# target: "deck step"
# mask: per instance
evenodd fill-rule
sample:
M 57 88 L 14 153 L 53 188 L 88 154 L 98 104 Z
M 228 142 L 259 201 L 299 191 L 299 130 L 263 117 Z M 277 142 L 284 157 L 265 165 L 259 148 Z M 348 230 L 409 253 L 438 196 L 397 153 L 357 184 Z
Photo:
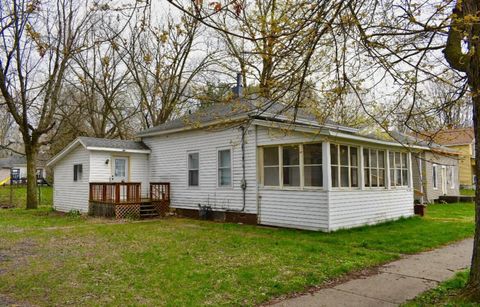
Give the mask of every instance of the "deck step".
M 144 214 L 145 212 L 145 214 L 150 213 L 157 213 L 157 210 L 140 210 L 140 214 Z
M 148 217 L 155 217 L 160 215 L 157 213 L 148 213 L 144 214 L 146 213 L 141 213 L 141 215 L 139 215 L 143 218 Z
M 157 211 L 156 206 L 149 202 L 145 202 L 141 204 L 140 211 L 140 217 L 142 218 L 146 218 L 155 217 L 159 216 L 159 213 Z

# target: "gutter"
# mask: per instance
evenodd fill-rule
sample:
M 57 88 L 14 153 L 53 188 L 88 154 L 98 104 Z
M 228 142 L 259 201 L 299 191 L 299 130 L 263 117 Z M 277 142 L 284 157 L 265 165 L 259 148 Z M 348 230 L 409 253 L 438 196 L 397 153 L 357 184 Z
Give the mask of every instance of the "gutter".
M 125 149 L 119 148 L 99 147 L 94 147 L 90 146 L 88 147 L 84 147 L 88 150 L 93 151 L 99 151 L 118 152 L 133 153 L 137 153 L 150 154 L 151 152 L 151 150 L 147 149 Z

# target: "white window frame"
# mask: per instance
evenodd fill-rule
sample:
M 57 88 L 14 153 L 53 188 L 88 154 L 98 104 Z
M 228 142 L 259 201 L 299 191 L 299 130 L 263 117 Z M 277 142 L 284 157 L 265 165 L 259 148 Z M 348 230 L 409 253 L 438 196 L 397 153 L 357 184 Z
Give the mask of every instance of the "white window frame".
M 302 160 L 303 149 L 301 145 L 302 144 L 281 144 L 283 145 L 279 146 L 281 151 L 281 161 L 279 161 L 280 164 L 282 169 L 281 172 L 281 176 L 280 181 L 282 188 L 288 188 L 288 189 L 292 188 L 297 189 L 302 187 L 302 181 L 303 181 L 302 177 L 303 175 L 302 164 L 301 160 Z M 292 165 L 284 165 L 283 160 L 283 156 L 284 152 L 283 151 L 285 147 L 297 147 L 298 153 L 298 164 Z M 284 185 L 284 169 L 287 168 L 297 168 L 298 166 L 299 176 L 299 184 L 294 186 L 290 185 Z
M 450 173 L 451 179 L 450 177 L 451 183 L 451 189 L 454 189 L 455 187 L 455 173 L 454 169 L 455 170 L 454 166 L 450 166 Z
M 388 156 L 388 177 L 389 175 L 390 188 L 409 188 L 411 178 L 410 177 L 411 172 L 409 158 L 409 153 L 400 151 L 395 151 L 389 150 L 388 155 L 392 154 L 392 157 Z M 395 179 L 397 170 L 401 170 L 400 171 L 401 184 L 397 184 Z M 400 157 L 400 167 L 396 167 L 396 154 L 398 153 Z M 405 169 L 407 172 L 407 183 L 403 182 L 403 172 Z M 405 161 L 406 167 L 403 167 L 402 160 L 403 155 L 405 155 Z M 391 178 L 391 172 L 393 170 L 393 178 Z M 393 156 L 393 161 L 392 159 Z
M 261 183 L 263 187 L 274 188 L 282 188 L 283 184 L 283 179 L 281 178 L 282 172 L 282 153 L 281 146 L 279 145 L 273 145 L 269 146 L 263 146 L 261 152 L 262 167 L 261 172 Z M 273 168 L 277 167 L 278 169 L 278 185 L 265 185 L 265 173 L 264 171 L 265 167 L 270 168 L 268 167 Z M 278 164 L 265 166 L 264 151 L 265 148 L 277 148 L 278 158 Z
M 438 165 L 436 164 L 432 164 L 432 185 L 434 190 L 438 190 Z
M 323 145 L 320 141 L 320 143 L 309 143 L 301 144 L 300 151 L 300 171 L 301 179 L 300 177 L 301 185 L 302 187 L 308 189 L 322 189 L 325 184 L 324 180 L 323 175 L 325 171 L 323 164 L 323 152 L 324 150 Z M 304 146 L 307 145 L 319 145 L 322 149 L 322 163 L 320 164 L 307 164 L 305 163 L 304 150 Z M 322 185 L 318 186 L 305 185 L 305 166 L 310 167 L 316 167 L 320 166 L 322 170 Z
M 360 169 L 360 162 L 361 164 L 360 158 L 361 154 L 360 151 L 361 147 L 359 146 L 345 144 L 339 143 L 330 143 L 330 161 L 331 175 L 333 172 L 332 167 L 337 167 L 338 186 L 333 186 L 332 175 L 330 179 L 332 187 L 332 189 L 341 190 L 352 190 L 361 189 L 360 184 L 360 176 L 363 176 L 363 170 Z M 349 182 L 348 187 L 341 186 L 341 167 L 347 167 L 341 164 L 340 148 L 342 146 L 347 146 L 348 164 L 348 180 Z M 352 167 L 351 158 L 351 148 L 353 147 L 357 149 L 357 165 Z M 352 178 L 351 174 L 352 168 L 357 168 L 357 186 L 352 188 Z M 337 164 L 333 164 L 331 158 L 332 151 L 332 146 L 335 146 L 337 151 Z
M 73 182 L 80 182 L 82 181 L 83 173 L 83 164 L 81 163 L 74 163 L 74 167 Z M 79 170 L 80 167 L 80 172 Z
M 363 160 L 364 162 L 365 150 L 368 152 L 369 166 L 363 165 L 362 175 L 365 176 L 365 170 L 368 169 L 369 173 L 369 184 L 367 187 L 365 180 L 363 180 L 364 187 L 370 189 L 387 189 L 387 175 L 388 177 L 387 171 L 389 171 L 387 168 L 387 163 L 389 162 L 387 159 L 387 151 L 383 149 L 364 147 L 362 152 Z M 372 167 L 371 154 L 372 151 L 376 151 L 377 162 L 376 163 L 377 167 Z M 377 186 L 372 186 L 372 170 L 377 170 Z M 383 168 L 380 167 L 378 162 L 379 160 L 379 152 L 383 152 L 384 163 Z M 378 185 L 380 181 L 378 175 L 380 170 L 383 170 L 384 177 L 383 180 L 383 186 Z
M 196 188 L 200 187 L 200 152 L 197 150 L 193 150 L 191 151 L 187 151 L 186 160 L 186 167 L 187 171 L 186 182 L 186 186 L 189 188 Z M 198 156 L 198 168 L 196 169 L 190 169 L 189 164 L 189 156 L 192 154 L 197 154 Z M 190 170 L 197 170 L 198 172 L 198 185 L 190 185 Z
M 221 148 L 217 148 L 217 188 L 225 189 L 228 188 L 232 188 L 233 186 L 233 151 L 232 147 L 219 147 Z M 230 154 L 230 184 L 228 185 L 220 185 L 220 158 L 219 153 L 222 151 L 226 151 L 228 150 Z
M 260 149 L 261 168 L 260 177 L 261 186 L 265 188 L 279 189 L 288 190 L 323 190 L 325 183 L 323 179 L 323 174 L 325 170 L 323 166 L 323 146 L 323 142 L 311 142 L 307 143 L 297 143 L 274 145 L 267 145 L 259 147 Z M 304 151 L 303 146 L 309 144 L 320 144 L 322 147 L 322 186 L 304 186 Z M 299 186 L 284 186 L 283 179 L 283 147 L 291 147 L 293 146 L 297 146 L 299 151 L 299 170 L 300 182 Z M 278 173 L 279 185 L 265 185 L 265 179 L 264 168 L 266 167 L 278 167 Z M 264 161 L 264 148 L 272 148 L 274 147 L 278 149 L 278 165 L 265 166 Z M 316 164 L 308 165 L 309 166 L 314 166 L 318 164 Z

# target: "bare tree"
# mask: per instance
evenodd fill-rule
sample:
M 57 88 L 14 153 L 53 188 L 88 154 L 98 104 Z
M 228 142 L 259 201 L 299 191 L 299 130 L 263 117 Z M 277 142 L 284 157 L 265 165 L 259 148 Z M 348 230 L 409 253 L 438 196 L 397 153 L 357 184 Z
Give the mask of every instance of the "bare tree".
M 134 26 L 131 30 L 131 35 L 126 44 L 124 61 L 132 78 L 142 119 L 142 125 L 146 128 L 163 123 L 180 112 L 192 95 L 192 85 L 206 70 L 212 62 L 213 54 L 209 49 L 207 44 L 197 41 L 197 36 L 200 31 L 199 22 L 193 18 L 183 15 L 177 23 L 172 17 L 168 16 L 164 25 L 146 25 L 142 22 Z
M 76 126 L 78 122 L 69 120 L 72 113 L 83 114 L 85 119 L 88 124 L 87 129 L 83 134 L 102 138 L 120 138 L 124 139 L 129 137 L 131 129 L 127 129 L 129 122 L 136 114 L 137 110 L 130 101 L 130 97 L 128 93 L 131 80 L 129 72 L 123 63 L 124 53 L 120 53 L 115 43 L 107 42 L 96 42 L 102 38 L 95 37 L 95 31 L 103 25 L 97 24 L 90 34 L 91 38 L 85 41 L 92 47 L 79 53 L 74 56 L 70 66 L 72 74 L 66 78 L 69 86 L 65 88 L 70 98 L 66 105 L 60 108 L 63 118 L 72 125 Z
M 0 61 L 0 89 L 6 105 L 21 133 L 27 162 L 27 208 L 37 208 L 36 181 L 36 158 L 40 147 L 47 142 L 43 137 L 55 127 L 55 112 L 59 102 L 58 98 L 69 59 L 78 47 L 76 43 L 78 38 L 85 29 L 84 25 L 89 16 L 82 7 L 81 9 L 70 0 L 61 0 L 45 2 L 35 1 L 1 1 L 0 14 L 2 51 Z

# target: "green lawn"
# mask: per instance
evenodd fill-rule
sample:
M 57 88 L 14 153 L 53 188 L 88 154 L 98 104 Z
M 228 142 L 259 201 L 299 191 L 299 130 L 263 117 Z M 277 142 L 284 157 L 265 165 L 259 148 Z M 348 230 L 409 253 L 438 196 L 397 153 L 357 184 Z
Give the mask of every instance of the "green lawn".
M 460 195 L 473 196 L 475 196 L 475 190 L 473 189 L 460 189 Z
M 13 206 L 21 208 L 25 208 L 26 204 L 26 186 L 13 186 L 0 186 L 0 206 L 4 205 L 8 205 L 12 204 Z M 52 206 L 52 193 L 53 189 L 47 186 L 43 186 L 38 188 L 39 198 L 40 204 L 44 206 Z
M 45 207 L 38 210 L 8 209 L 0 211 L 0 293 L 14 300 L 46 306 L 55 305 L 165 305 L 169 306 L 212 305 L 255 305 L 285 294 L 305 290 L 308 286 L 319 285 L 344 274 L 397 259 L 404 253 L 414 253 L 432 248 L 473 235 L 474 212 L 472 204 L 430 205 L 425 218 L 417 217 L 375 226 L 341 231 L 332 234 L 303 231 L 218 223 L 175 218 L 144 221 L 117 221 L 75 216 L 62 216 Z
M 406 303 L 402 306 L 408 307 L 413 306 L 480 306 L 480 304 L 466 301 L 460 298 L 460 292 L 466 284 L 468 280 L 468 271 L 463 271 L 458 273 L 451 279 L 440 284 L 440 285 L 433 289 L 425 292 L 413 300 Z

